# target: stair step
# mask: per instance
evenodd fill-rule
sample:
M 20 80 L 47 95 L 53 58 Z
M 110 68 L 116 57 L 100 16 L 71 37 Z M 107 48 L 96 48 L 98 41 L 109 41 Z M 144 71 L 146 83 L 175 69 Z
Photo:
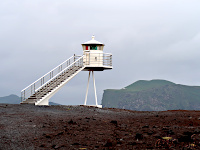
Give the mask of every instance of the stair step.
M 27 99 L 36 99 L 36 97 L 30 97 Z
M 76 66 L 74 65 L 72 66 L 50 81 L 45 85 L 41 88 L 35 93 L 28 98 L 22 102 L 20 103 L 25 104 L 33 104 L 44 97 L 45 96 L 51 92 L 60 85 L 64 82 L 70 77 L 75 74 L 78 70 L 84 66 Z
M 19 104 L 23 104 L 23 105 L 27 104 L 34 105 L 36 103 L 28 103 L 22 102 Z

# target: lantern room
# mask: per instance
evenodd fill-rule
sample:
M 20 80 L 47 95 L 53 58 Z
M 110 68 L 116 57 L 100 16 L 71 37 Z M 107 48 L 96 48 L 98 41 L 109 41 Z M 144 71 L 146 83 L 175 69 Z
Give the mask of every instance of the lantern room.
M 94 51 L 96 50 L 99 51 L 103 51 L 104 45 L 103 43 L 99 42 L 94 39 L 96 37 L 92 36 L 92 40 L 89 41 L 82 44 L 83 50 L 84 51 L 88 51 L 93 50 L 91 51 L 95 50 Z

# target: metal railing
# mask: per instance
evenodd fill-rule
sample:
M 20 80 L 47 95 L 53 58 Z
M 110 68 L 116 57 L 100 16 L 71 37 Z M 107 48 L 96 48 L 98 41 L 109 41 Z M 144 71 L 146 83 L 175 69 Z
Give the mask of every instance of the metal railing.
M 21 101 L 23 101 L 28 98 L 32 95 L 34 94 L 40 89 L 57 77 L 62 73 L 69 68 L 73 66 L 83 66 L 83 56 L 78 56 L 74 55 L 53 69 L 37 80 L 25 88 L 21 91 Z
M 85 52 L 84 59 L 84 65 L 89 66 L 94 66 L 98 67 L 105 66 L 111 67 L 112 65 L 112 54 L 108 53 L 89 52 Z
M 103 65 L 106 66 L 110 66 L 111 68 L 112 64 L 112 54 L 108 53 L 104 53 L 103 56 Z

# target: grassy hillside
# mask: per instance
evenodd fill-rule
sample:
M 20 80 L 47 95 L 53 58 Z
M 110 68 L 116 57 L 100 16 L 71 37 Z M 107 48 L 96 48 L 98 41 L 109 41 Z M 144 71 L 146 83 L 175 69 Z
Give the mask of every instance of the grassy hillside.
M 140 80 L 124 88 L 131 91 L 142 91 L 147 90 L 152 88 L 156 88 L 166 85 L 173 85 L 175 84 L 169 81 L 163 80 L 152 80 L 148 81 L 144 80 Z
M 191 110 L 200 110 L 200 87 L 198 86 L 189 86 L 176 84 L 168 81 L 162 80 L 156 80 L 146 81 L 142 80 L 134 83 L 122 89 L 118 90 L 105 90 L 103 96 L 102 103 L 103 107 L 110 107 L 127 109 L 134 110 L 142 110 L 149 111 L 153 110 L 157 111 L 168 110 L 180 109 Z
M 13 104 L 20 104 L 21 100 L 21 97 L 17 96 L 18 95 L 11 94 L 11 95 L 3 97 L 0 97 L 0 103 Z M 49 105 L 60 105 L 60 104 L 52 102 L 49 102 Z

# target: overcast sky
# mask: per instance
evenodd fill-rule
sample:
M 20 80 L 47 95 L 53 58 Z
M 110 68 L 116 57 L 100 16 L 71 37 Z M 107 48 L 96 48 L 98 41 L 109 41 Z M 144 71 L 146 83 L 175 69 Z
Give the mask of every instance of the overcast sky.
M 179 84 L 192 85 L 200 85 L 200 0 L 96 0 L 13 0 L 0 0 L 0 97 L 12 94 L 20 95 L 21 90 L 55 67 L 74 54 L 82 55 L 82 50 L 81 43 L 91 40 L 91 36 L 95 34 L 95 39 L 105 44 L 104 52 L 113 53 L 113 69 L 108 71 L 99 72 L 95 72 L 98 100 L 101 104 L 103 90 L 108 89 L 120 89 L 138 80 L 165 79 Z M 68 105 L 74 104 L 76 105 L 84 103 L 87 81 L 88 72 L 81 72 L 68 83 L 50 100 L 62 104 Z M 89 104 L 94 104 L 94 98 L 93 85 L 91 81 L 89 93 Z

